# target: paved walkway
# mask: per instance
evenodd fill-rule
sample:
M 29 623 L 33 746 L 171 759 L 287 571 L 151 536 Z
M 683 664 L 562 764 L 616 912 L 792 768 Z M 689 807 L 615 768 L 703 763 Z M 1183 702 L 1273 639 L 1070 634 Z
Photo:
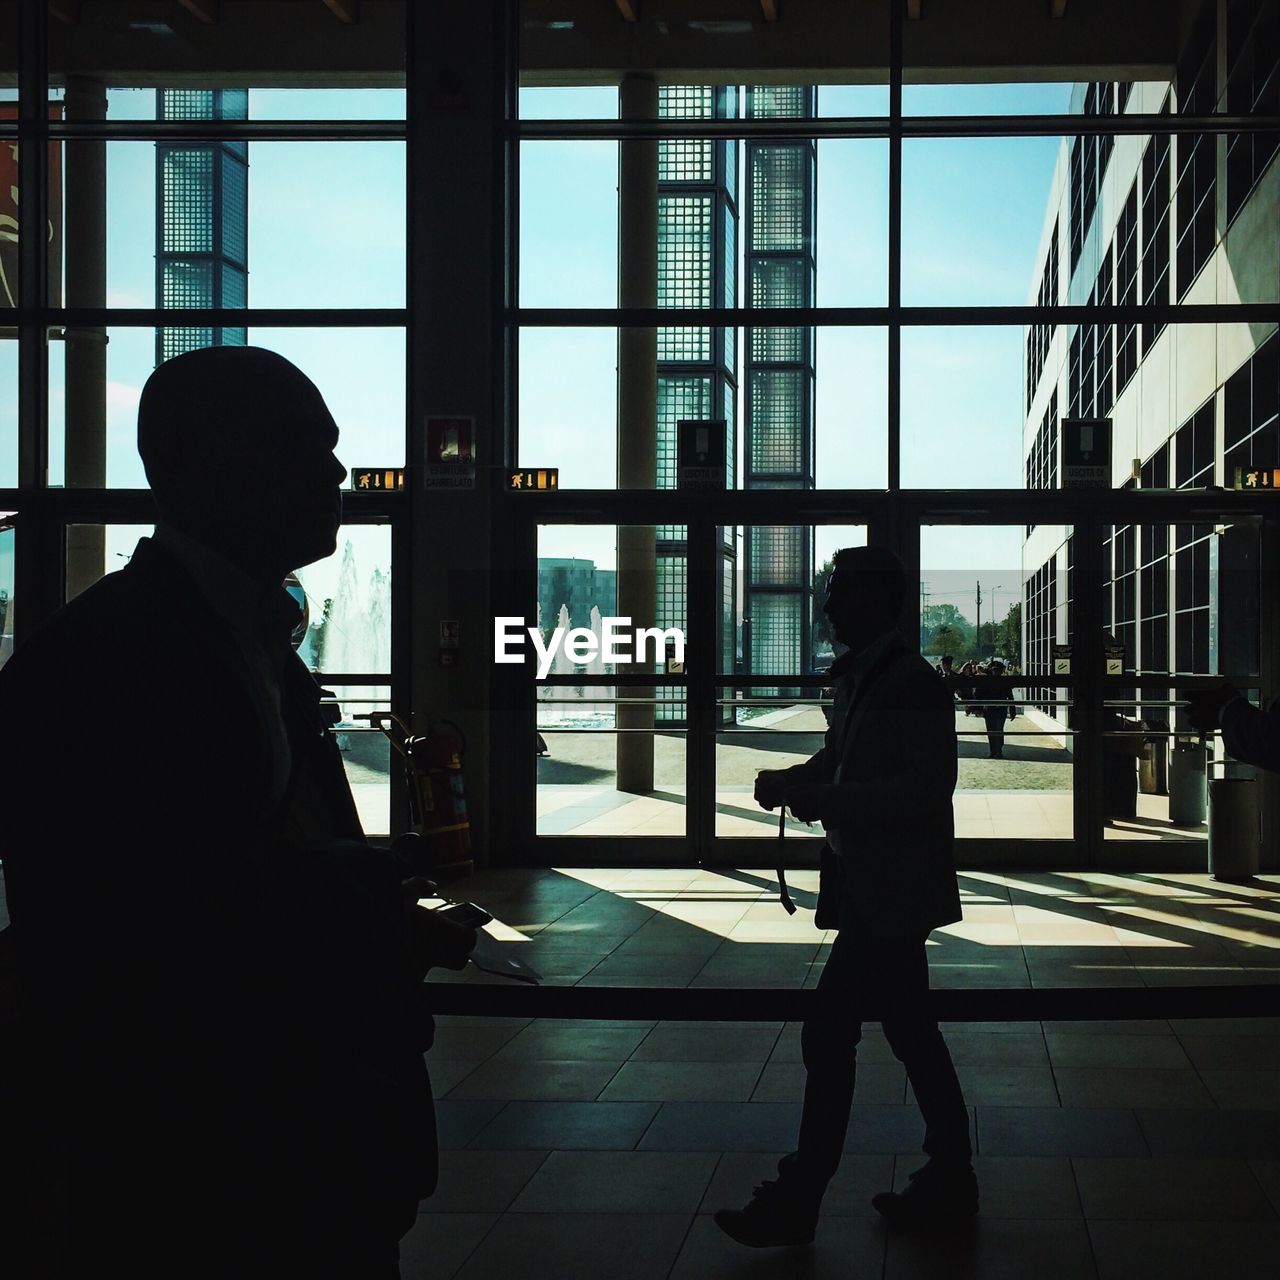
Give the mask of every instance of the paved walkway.
M 794 1141 L 803 1077 L 796 1024 L 533 1021 L 444 1018 L 429 1063 L 438 1098 L 442 1143 L 441 1185 L 403 1247 L 405 1280 L 526 1276 L 536 1280 L 872 1276 L 898 1280 L 1192 1280 L 1272 1274 L 1280 1248 L 1280 1019 L 976 1024 L 944 1027 L 973 1116 L 983 1211 L 973 1230 L 933 1241 L 889 1234 L 867 1202 L 920 1164 L 921 1123 L 901 1067 L 874 1025 L 865 1033 L 846 1155 L 812 1249 L 752 1252 L 725 1240 L 709 1217 L 716 1207 L 741 1204 Z M 929 954 L 935 986 L 1149 985 L 1280 980 L 1280 876 L 1228 887 L 1201 875 L 963 874 L 965 921 L 935 935 Z M 599 985 L 812 986 L 830 937 L 812 929 L 811 879 L 799 876 L 799 916 L 788 919 L 757 872 L 613 869 L 482 873 L 466 883 L 466 893 L 496 910 L 506 936 L 556 983 Z

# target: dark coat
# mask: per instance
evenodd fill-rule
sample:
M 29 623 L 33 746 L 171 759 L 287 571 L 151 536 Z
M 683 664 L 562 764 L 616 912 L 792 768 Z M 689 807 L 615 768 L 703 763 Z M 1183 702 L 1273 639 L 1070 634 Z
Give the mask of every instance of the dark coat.
M 954 861 L 954 825 L 952 798 L 958 771 L 953 692 L 924 658 L 910 652 L 900 638 L 867 677 L 853 689 L 842 658 L 831 671 L 838 678 L 834 707 L 824 747 L 808 760 L 786 771 L 789 784 L 831 783 L 838 780 L 824 825 L 837 834 L 840 850 L 839 926 L 872 935 L 920 935 L 962 918 Z
M 396 862 L 365 842 L 340 759 L 320 713 L 318 685 L 292 653 L 284 677 L 284 714 L 295 770 L 314 803 L 327 805 L 332 841 L 309 846 L 294 836 L 287 808 L 267 805 L 269 743 L 242 677 L 241 652 L 177 560 L 146 539 L 125 568 L 102 579 L 61 611 L 0 669 L 4 802 L 0 848 L 29 1024 L 31 1104 L 59 1151 L 71 1236 L 92 1249 L 88 1232 L 128 1231 L 142 1205 L 158 1251 L 173 1217 L 182 1236 L 197 1222 L 218 1225 L 217 1239 L 233 1254 L 238 1229 L 297 1233 L 308 1216 L 345 1213 L 364 1202 L 411 1206 L 435 1187 L 435 1122 L 422 1056 L 432 1036 L 419 975 L 413 973 Z M 128 1264 L 137 1271 L 150 1255 L 134 1238 Z
M 1273 700 L 1266 710 L 1254 707 L 1244 697 L 1234 699 L 1223 708 L 1221 719 L 1224 745 L 1228 753 L 1234 758 L 1272 772 L 1280 772 L 1280 699 Z

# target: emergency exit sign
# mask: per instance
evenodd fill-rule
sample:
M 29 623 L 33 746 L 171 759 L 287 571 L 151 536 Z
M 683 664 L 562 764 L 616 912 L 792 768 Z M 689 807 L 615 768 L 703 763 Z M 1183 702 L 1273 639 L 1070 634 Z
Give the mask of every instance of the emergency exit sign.
M 1062 454 L 1062 488 L 1109 488 L 1111 484 L 1111 448 L 1112 426 L 1110 419 L 1063 419 L 1061 426 Z
M 514 492 L 542 492 L 558 490 L 558 468 L 530 468 L 507 472 L 507 490 Z
M 1246 491 L 1280 491 L 1280 469 L 1247 469 L 1236 467 L 1234 473 L 1234 489 Z
M 401 468 L 352 468 L 350 480 L 351 488 L 356 491 L 369 492 L 399 491 L 405 488 L 405 471 Z

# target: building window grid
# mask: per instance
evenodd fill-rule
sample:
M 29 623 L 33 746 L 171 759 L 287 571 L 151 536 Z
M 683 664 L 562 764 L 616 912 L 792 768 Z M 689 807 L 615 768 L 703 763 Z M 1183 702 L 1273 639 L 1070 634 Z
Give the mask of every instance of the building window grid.
M 1171 169 L 1172 148 L 1169 135 L 1150 138 L 1144 153 L 1141 170 L 1142 194 L 1142 246 L 1141 261 L 1142 301 L 1145 306 L 1166 305 L 1171 302 L 1170 244 L 1170 210 L 1172 198 Z M 1163 323 L 1143 322 L 1142 327 L 1142 353 L 1147 354 L 1165 327 Z M 1170 102 L 1167 96 L 1161 114 L 1169 114 Z
M 1073 273 L 1080 258 L 1090 222 L 1096 210 L 1107 166 L 1113 147 L 1113 138 L 1108 135 L 1077 136 L 1072 139 L 1069 154 L 1069 221 L 1070 267 Z M 1115 114 L 1116 86 L 1107 82 L 1094 82 L 1086 89 L 1082 113 L 1087 116 L 1104 116 Z
M 1027 410 L 1029 411 L 1047 360 L 1056 326 L 1052 324 L 1035 324 L 1029 328 L 1027 338 Z M 1058 245 L 1059 223 L 1055 220 L 1049 243 L 1049 247 L 1037 295 L 1037 307 L 1049 307 L 1057 304 L 1059 293 L 1058 262 Z
M 1051 556 L 1028 579 L 1024 588 L 1024 625 L 1025 637 L 1024 670 L 1028 677 L 1052 674 L 1051 648 L 1056 634 L 1056 558 Z M 1026 691 L 1028 699 L 1038 710 L 1047 715 L 1054 715 L 1056 709 L 1052 704 L 1056 696 L 1051 686 L 1032 684 Z
M 1093 368 L 1092 417 L 1099 418 L 1109 417 L 1117 393 L 1113 386 L 1112 378 L 1116 343 L 1113 325 L 1107 324 L 1091 325 L 1091 353 Z M 1110 305 L 1113 300 L 1113 272 L 1112 257 L 1110 253 L 1104 255 L 1094 286 L 1091 301 L 1099 305 Z
M 1210 544 L 1213 537 L 1213 525 L 1206 523 L 1182 523 L 1175 526 L 1172 580 L 1173 630 L 1174 634 L 1173 669 L 1180 674 L 1210 674 Z M 1211 397 L 1176 431 L 1174 439 L 1174 481 L 1179 489 L 1202 487 L 1213 483 L 1215 447 L 1215 402 Z
M 1179 135 L 1177 139 L 1176 218 L 1177 226 L 1177 296 L 1184 297 L 1213 252 L 1216 239 L 1215 195 L 1217 171 L 1217 136 L 1213 134 Z M 1182 115 L 1210 115 L 1216 108 L 1216 63 L 1215 6 L 1207 6 L 1194 31 L 1177 73 L 1178 109 Z
M 1137 304 L 1139 242 L 1138 237 L 1138 191 L 1136 180 L 1128 192 L 1117 224 L 1115 240 L 1115 292 L 1117 305 L 1123 307 Z M 1115 346 L 1115 393 L 1117 400 L 1124 391 L 1137 368 L 1138 358 L 1138 333 L 1136 323 L 1129 321 L 1118 325 Z
M 1224 384 L 1224 485 L 1232 487 L 1236 469 L 1275 468 L 1280 462 L 1280 333 L 1274 333 Z
M 1232 115 L 1280 115 L 1280 0 L 1252 0 L 1248 3 L 1230 3 L 1227 7 L 1227 52 L 1226 111 Z M 1233 221 L 1280 147 L 1280 136 L 1274 133 L 1260 134 L 1230 134 L 1226 141 L 1227 225 Z

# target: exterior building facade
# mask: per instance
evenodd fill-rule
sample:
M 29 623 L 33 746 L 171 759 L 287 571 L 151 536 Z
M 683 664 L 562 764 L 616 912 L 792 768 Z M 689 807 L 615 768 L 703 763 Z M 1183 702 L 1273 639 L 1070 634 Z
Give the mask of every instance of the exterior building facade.
M 1280 176 L 1274 135 L 1202 135 L 1183 136 L 1080 136 L 1063 141 L 1029 300 L 1036 304 L 1145 305 L 1275 301 L 1280 280 Z M 1117 488 L 1163 489 L 1232 488 L 1239 472 L 1280 465 L 1280 339 L 1273 324 L 1148 324 L 1123 320 L 1117 324 L 1030 327 L 1026 334 L 1025 476 L 1028 489 L 1055 488 L 1061 484 L 1063 420 L 1108 418 L 1112 424 L 1111 485 Z M 1138 675 L 1219 674 L 1239 679 L 1258 673 L 1257 530 L 1211 522 L 1109 527 L 1101 567 L 1104 628 L 1124 650 L 1124 670 Z M 1207 4 L 1189 29 L 1173 81 L 1077 85 L 1071 110 L 1088 117 L 1126 112 L 1196 115 L 1276 110 L 1276 5 Z M 1024 669 L 1030 676 L 1052 672 L 1052 644 L 1086 645 L 1073 631 L 1073 600 L 1081 573 L 1068 525 L 1031 525 L 1023 549 Z M 1144 689 L 1143 719 L 1165 720 L 1168 691 Z M 1042 692 L 1039 711 L 1058 724 L 1065 719 Z

